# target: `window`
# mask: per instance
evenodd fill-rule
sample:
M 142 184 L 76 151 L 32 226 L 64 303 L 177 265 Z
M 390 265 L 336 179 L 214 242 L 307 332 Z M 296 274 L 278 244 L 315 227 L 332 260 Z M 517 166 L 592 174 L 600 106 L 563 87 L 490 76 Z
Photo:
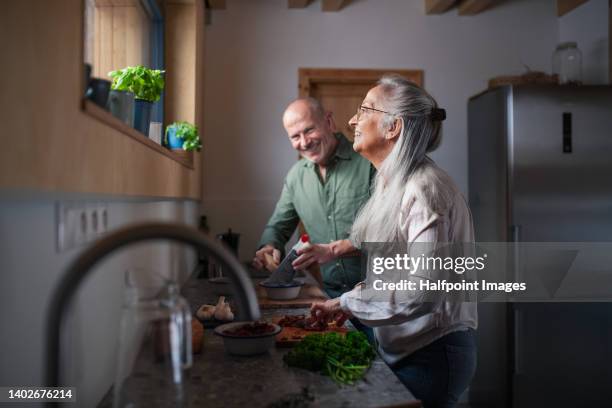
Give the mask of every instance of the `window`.
M 129 137 L 190 169 L 194 169 L 194 153 L 180 149 L 174 150 L 161 145 L 164 125 L 178 121 L 185 121 L 201 125 L 202 119 L 203 55 L 205 10 L 203 1 L 181 0 L 176 2 L 157 0 L 82 0 L 84 7 L 83 49 L 85 89 L 82 105 L 83 111 L 113 129 Z M 134 94 L 127 92 L 109 92 L 111 81 L 108 72 L 136 65 L 142 65 L 148 68 L 164 70 L 164 85 L 160 100 L 151 105 L 134 98 Z M 156 90 L 148 95 L 159 94 Z M 146 114 L 142 114 L 144 105 Z
M 108 72 L 130 66 L 140 65 L 154 69 L 164 69 L 163 53 L 163 20 L 160 8 L 156 0 L 84 0 L 85 6 L 84 43 L 84 61 L 92 79 L 99 79 L 111 81 Z M 153 105 L 150 122 L 163 122 L 163 93 L 162 98 Z M 103 95 L 97 101 L 98 105 L 109 108 L 108 102 L 104 104 Z M 102 88 L 106 85 L 100 81 Z M 98 90 L 89 90 L 90 93 Z

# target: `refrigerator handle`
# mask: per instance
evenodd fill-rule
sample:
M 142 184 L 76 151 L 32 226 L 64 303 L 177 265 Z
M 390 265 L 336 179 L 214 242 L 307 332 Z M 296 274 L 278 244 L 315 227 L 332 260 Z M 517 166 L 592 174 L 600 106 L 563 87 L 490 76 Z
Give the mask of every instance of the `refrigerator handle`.
M 513 357 L 512 359 L 514 375 L 518 375 L 521 373 L 520 354 L 520 335 L 521 321 L 520 310 L 510 303 L 510 310 L 512 311 L 513 341 Z M 519 245 L 521 241 L 521 225 L 513 225 L 510 227 L 511 231 L 512 246 L 513 250 L 512 256 L 513 258 L 513 282 L 519 282 L 520 267 Z
M 520 375 L 522 371 L 522 366 L 520 363 L 521 358 L 519 341 L 520 341 L 519 331 L 521 326 L 521 310 L 518 308 L 513 308 L 513 315 L 514 335 L 513 341 L 514 345 L 513 350 L 514 356 L 513 360 L 514 370 L 514 375 Z
M 519 245 L 521 241 L 521 225 L 511 225 L 510 228 L 513 252 L 512 254 L 513 260 L 513 269 L 512 267 L 513 274 L 513 278 L 512 276 L 514 282 L 518 282 L 519 276 Z
M 519 225 L 512 225 L 510 226 L 511 232 L 512 242 L 520 242 L 520 234 L 521 226 Z

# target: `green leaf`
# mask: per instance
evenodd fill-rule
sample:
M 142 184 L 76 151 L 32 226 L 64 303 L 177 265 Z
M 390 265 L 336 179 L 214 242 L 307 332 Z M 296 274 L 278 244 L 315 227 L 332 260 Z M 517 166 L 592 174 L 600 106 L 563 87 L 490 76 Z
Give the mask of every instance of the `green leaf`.
M 308 335 L 284 357 L 284 361 L 290 366 L 298 367 L 328 375 L 335 381 L 342 384 L 353 384 L 364 376 L 376 355 L 374 350 L 363 333 L 359 332 L 350 332 L 343 336 L 333 332 L 329 333 Z
M 176 129 L 176 134 L 175 132 L 177 138 L 183 140 L 182 148 L 187 151 L 200 150 L 202 146 L 201 145 L 200 138 L 198 132 L 198 128 L 194 125 L 187 122 L 182 121 L 180 122 L 175 122 L 167 126 L 166 131 L 166 144 L 167 142 L 167 136 L 170 129 Z
M 118 70 L 109 72 L 109 76 L 113 79 L 111 89 L 132 92 L 137 99 L 142 99 L 151 102 L 155 102 L 159 100 L 164 87 L 163 70 L 155 70 L 147 68 L 143 66 L 137 66 L 133 67 L 128 67 Z

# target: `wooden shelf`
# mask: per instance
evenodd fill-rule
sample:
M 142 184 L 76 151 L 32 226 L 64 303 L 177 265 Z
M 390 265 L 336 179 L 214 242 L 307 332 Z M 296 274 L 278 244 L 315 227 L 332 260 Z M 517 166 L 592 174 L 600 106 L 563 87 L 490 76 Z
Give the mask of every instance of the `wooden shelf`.
M 115 117 L 109 112 L 89 100 L 84 99 L 83 104 L 83 110 L 98 120 L 103 122 L 120 132 L 128 136 L 150 148 L 164 155 L 190 169 L 194 169 L 193 162 L 186 157 L 183 157 L 176 154 L 162 146 L 159 145 L 140 132 L 121 121 Z

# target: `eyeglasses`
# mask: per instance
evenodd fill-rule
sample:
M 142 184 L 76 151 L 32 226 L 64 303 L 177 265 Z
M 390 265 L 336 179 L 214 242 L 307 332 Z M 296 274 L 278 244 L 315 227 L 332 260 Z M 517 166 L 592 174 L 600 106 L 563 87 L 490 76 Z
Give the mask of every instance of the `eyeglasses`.
M 446 118 L 446 113 L 445 109 L 439 108 L 433 108 L 429 114 L 411 115 L 406 115 L 405 117 L 418 119 L 419 118 L 428 117 L 432 119 L 430 120 L 443 122 Z M 360 119 L 361 115 L 367 111 L 371 111 L 388 114 L 392 115 L 390 112 L 377 109 L 360 105 L 357 110 L 356 116 L 356 120 Z
M 390 114 L 390 112 L 385 111 L 377 109 L 371 107 L 367 107 L 362 105 L 360 105 L 357 110 L 356 115 L 356 119 L 359 120 L 362 114 L 366 112 L 367 111 L 372 111 L 381 113 Z

